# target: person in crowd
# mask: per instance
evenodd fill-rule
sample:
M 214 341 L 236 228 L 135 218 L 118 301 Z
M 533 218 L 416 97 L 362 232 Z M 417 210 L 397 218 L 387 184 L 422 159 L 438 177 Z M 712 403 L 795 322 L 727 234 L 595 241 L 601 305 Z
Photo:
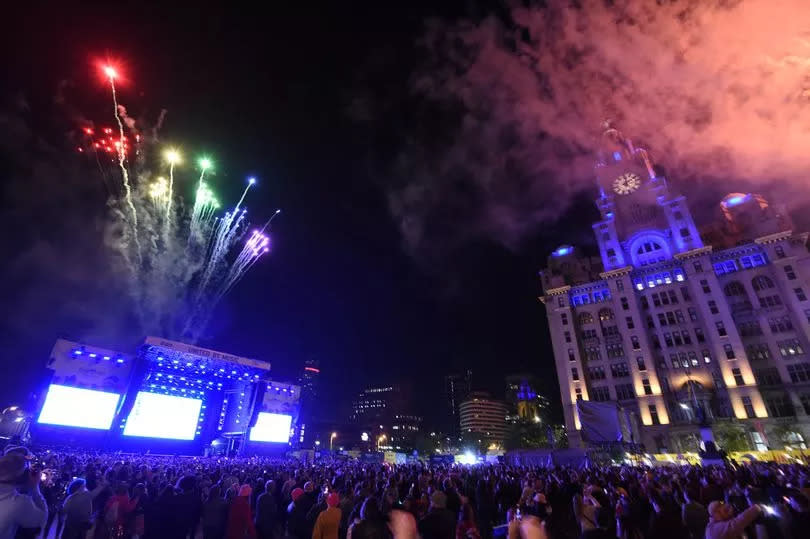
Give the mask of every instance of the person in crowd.
M 93 498 L 106 487 L 105 483 L 99 483 L 93 491 L 88 491 L 86 480 L 82 478 L 75 478 L 68 486 L 66 492 L 67 496 L 62 507 L 65 520 L 64 528 L 61 538 L 66 539 L 78 539 L 84 537 L 93 526 Z
M 275 496 L 276 488 L 274 480 L 267 480 L 264 491 L 257 499 L 256 506 L 255 524 L 259 539 L 273 539 L 276 534 L 276 530 L 278 523 L 278 501 Z
M 220 484 L 217 483 L 211 486 L 207 497 L 202 508 L 202 521 L 203 539 L 218 539 L 224 536 L 228 514 L 228 505 L 225 501 L 222 493 Z
M 310 535 L 308 529 L 307 517 L 308 509 L 307 502 L 303 488 L 296 488 L 291 491 L 291 502 L 287 509 L 287 536 L 299 539 L 309 539 Z
M 250 506 L 250 497 L 253 489 L 247 484 L 243 484 L 239 489 L 237 494 L 230 506 L 226 534 L 226 539 L 256 539 L 256 531 Z
M 369 496 L 364 501 L 361 507 L 359 520 L 351 525 L 347 534 L 347 539 L 388 539 L 392 537 L 390 530 L 381 513 L 376 499 Z
M 431 494 L 430 508 L 428 512 L 419 523 L 418 529 L 423 539 L 451 539 L 455 537 L 456 525 L 456 515 L 447 508 L 447 495 L 438 489 Z
M 419 539 L 418 527 L 414 512 L 408 509 L 404 503 L 398 502 L 393 506 L 389 515 L 389 521 L 388 523 L 392 536 L 398 539 Z
M 20 528 L 34 529 L 44 526 L 47 520 L 48 513 L 46 502 L 40 491 L 39 483 L 41 478 L 38 472 L 31 473 L 28 468 L 28 462 L 24 456 L 12 453 L 0 457 L 0 539 L 13 539 Z
M 138 500 L 129 498 L 128 488 L 126 484 L 122 482 L 117 485 L 114 489 L 114 494 L 109 498 L 105 504 L 103 513 L 104 517 L 103 523 L 105 535 L 112 539 L 120 539 L 126 537 L 131 514 L 137 505 Z
M 710 503 L 708 507 L 709 517 L 709 522 L 706 528 L 705 535 L 705 539 L 740 539 L 742 538 L 746 528 L 750 525 L 762 515 L 762 509 L 758 504 L 750 507 L 736 517 L 733 509 L 729 503 L 717 500 Z
M 342 513 L 338 505 L 340 501 L 339 495 L 334 491 L 326 496 L 326 509 L 320 512 L 315 522 L 312 539 L 338 539 Z
M 682 521 L 691 539 L 702 539 L 705 534 L 705 530 L 708 523 L 708 509 L 698 501 L 699 497 L 699 492 L 693 487 L 684 489 L 683 494 L 684 501 L 681 507 L 681 515 Z
M 456 531 L 455 535 L 456 539 L 468 539 L 466 538 L 476 539 L 480 538 L 480 533 L 476 524 L 476 521 L 473 510 L 470 504 L 466 503 L 462 507 L 459 513 L 458 521 L 456 527 Z

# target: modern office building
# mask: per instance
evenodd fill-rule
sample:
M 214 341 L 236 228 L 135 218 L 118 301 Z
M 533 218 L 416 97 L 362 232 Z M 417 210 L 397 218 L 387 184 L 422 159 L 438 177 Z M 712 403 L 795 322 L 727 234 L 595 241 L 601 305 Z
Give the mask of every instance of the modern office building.
M 463 373 L 456 373 L 445 376 L 444 382 L 445 388 L 446 418 L 449 428 L 448 432 L 454 436 L 458 436 L 460 427 L 459 408 L 460 403 L 466 400 L 471 391 L 472 381 L 472 370 L 467 370 Z
M 565 244 L 554 251 L 540 275 L 560 387 L 570 443 L 581 444 L 577 400 L 616 401 L 630 419 L 632 441 L 643 443 L 648 451 L 685 451 L 699 448 L 701 425 L 710 425 L 715 432 L 732 423 L 743 428 L 751 449 L 802 447 L 810 433 L 810 361 L 807 356 L 810 336 L 810 263 L 806 233 L 795 232 L 786 211 L 754 193 L 731 193 L 718 203 L 716 221 L 699 232 L 685 197 L 678 194 L 654 168 L 647 152 L 608 125 L 596 163 L 597 206 L 602 218 L 593 225 L 600 257 L 581 256 L 576 248 Z
M 492 398 L 487 392 L 473 391 L 459 406 L 460 424 L 462 435 L 478 434 L 482 440 L 499 443 L 503 442 L 506 432 L 506 424 L 507 408 L 505 403 Z

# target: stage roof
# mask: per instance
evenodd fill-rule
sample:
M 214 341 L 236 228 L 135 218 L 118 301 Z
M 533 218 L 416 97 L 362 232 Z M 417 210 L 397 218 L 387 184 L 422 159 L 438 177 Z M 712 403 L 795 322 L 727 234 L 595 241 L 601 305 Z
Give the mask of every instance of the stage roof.
M 143 347 L 155 354 L 159 350 L 167 356 L 174 355 L 181 355 L 187 358 L 197 358 L 229 362 L 264 371 L 270 371 L 271 363 L 250 358 L 246 358 L 222 352 L 157 337 L 147 337 L 144 342 Z

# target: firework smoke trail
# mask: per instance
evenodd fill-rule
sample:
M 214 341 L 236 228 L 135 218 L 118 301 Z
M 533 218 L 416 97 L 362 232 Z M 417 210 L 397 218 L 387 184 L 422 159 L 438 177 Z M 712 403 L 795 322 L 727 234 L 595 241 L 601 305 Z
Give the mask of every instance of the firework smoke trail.
M 230 268 L 227 275 L 220 288 L 213 296 L 203 317 L 202 317 L 200 326 L 204 328 L 208 323 L 215 307 L 222 299 L 242 278 L 263 255 L 269 251 L 269 246 L 270 242 L 269 237 L 259 230 L 254 230 L 249 238 L 246 242 L 242 250 Z
M 116 75 L 115 69 L 107 65 L 104 70 L 109 79 L 113 100 L 115 117 L 119 127 L 119 140 L 117 146 L 118 150 L 119 164 L 122 174 L 125 191 L 125 199 L 132 215 L 132 221 L 133 236 L 139 260 L 141 260 L 141 248 L 138 236 L 138 223 L 137 212 L 132 200 L 132 193 L 129 181 L 128 172 L 124 163 L 125 157 L 125 149 L 124 145 L 125 141 L 123 126 L 119 113 L 119 109 L 114 82 Z

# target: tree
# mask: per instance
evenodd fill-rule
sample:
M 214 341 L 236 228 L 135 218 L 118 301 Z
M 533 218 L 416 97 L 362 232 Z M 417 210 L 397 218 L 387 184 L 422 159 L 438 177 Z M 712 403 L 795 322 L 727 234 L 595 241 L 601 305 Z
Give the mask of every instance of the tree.
M 747 451 L 751 449 L 746 430 L 741 426 L 735 423 L 717 423 L 713 426 L 712 430 L 718 447 L 728 452 L 739 451 Z
M 548 431 L 548 426 L 538 422 L 524 418 L 519 418 L 513 423 L 509 425 L 505 439 L 504 446 L 506 450 L 540 448 L 551 447 Z M 554 434 L 552 430 L 552 439 Z

